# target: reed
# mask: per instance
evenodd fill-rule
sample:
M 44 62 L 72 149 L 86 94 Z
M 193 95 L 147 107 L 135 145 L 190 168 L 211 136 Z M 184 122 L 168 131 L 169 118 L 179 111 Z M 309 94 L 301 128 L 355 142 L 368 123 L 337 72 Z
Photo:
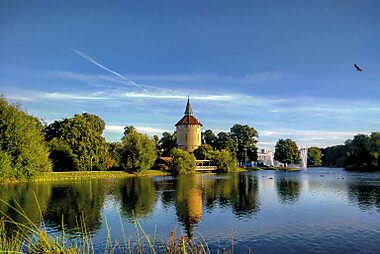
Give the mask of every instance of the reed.
M 0 211 L 0 253 L 31 253 L 70 254 L 88 254 L 103 253 L 107 254 L 122 253 L 130 254 L 149 253 L 188 254 L 186 253 L 202 254 L 211 253 L 206 241 L 199 233 L 199 237 L 192 239 L 178 232 L 175 227 L 166 241 L 160 241 L 156 239 L 156 234 L 149 236 L 145 231 L 137 219 L 134 219 L 135 234 L 133 242 L 131 235 L 127 238 L 120 214 L 120 221 L 123 239 L 122 243 L 113 240 L 111 231 L 106 218 L 105 221 L 107 232 L 104 249 L 100 250 L 95 248 L 93 242 L 91 233 L 87 230 L 84 218 L 85 214 L 82 213 L 78 222 L 78 233 L 75 237 L 66 235 L 64 227 L 64 219 L 62 216 L 62 233 L 58 236 L 51 236 L 46 229 L 41 210 L 39 222 L 35 223 L 30 220 L 25 212 L 16 201 L 14 207 L 2 200 L 1 201 L 27 220 L 22 224 L 15 221 L 4 212 Z M 231 250 L 217 250 L 217 253 L 234 253 L 234 243 L 231 229 L 230 233 L 231 245 Z M 35 199 L 38 204 L 36 195 Z

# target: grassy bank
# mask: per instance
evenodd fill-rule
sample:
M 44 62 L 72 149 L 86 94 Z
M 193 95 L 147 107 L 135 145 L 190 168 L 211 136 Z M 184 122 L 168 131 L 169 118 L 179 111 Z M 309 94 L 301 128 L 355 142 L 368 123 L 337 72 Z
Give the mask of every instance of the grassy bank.
M 144 170 L 146 171 L 136 172 L 112 171 L 81 171 L 59 172 L 45 172 L 28 178 L 26 177 L 19 179 L 13 179 L 1 180 L 0 178 L 0 183 L 12 183 L 32 181 L 59 181 L 64 180 L 87 179 L 112 178 L 119 178 L 139 176 L 156 176 L 169 175 L 168 171 L 152 170 Z

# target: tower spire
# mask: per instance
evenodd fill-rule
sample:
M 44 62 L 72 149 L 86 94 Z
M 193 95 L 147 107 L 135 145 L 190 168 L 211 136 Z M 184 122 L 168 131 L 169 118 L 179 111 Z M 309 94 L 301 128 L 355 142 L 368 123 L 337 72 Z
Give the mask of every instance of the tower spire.
M 185 113 L 184 111 L 185 116 L 190 116 L 194 115 L 193 112 L 190 102 L 189 98 L 189 94 L 188 96 L 188 99 L 186 108 Z

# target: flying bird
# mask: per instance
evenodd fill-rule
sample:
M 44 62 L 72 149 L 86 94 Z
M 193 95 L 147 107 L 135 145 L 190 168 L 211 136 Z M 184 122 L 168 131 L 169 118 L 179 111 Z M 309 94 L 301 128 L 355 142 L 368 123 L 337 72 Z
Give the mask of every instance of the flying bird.
M 354 68 L 355 67 L 357 71 L 362 72 L 362 70 L 358 65 L 354 64 Z

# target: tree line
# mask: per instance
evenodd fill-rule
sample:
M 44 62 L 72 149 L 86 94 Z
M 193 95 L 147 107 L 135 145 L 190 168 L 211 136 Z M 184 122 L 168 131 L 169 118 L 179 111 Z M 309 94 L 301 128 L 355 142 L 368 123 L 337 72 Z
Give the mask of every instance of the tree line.
M 353 137 L 353 139 L 346 140 L 346 142 L 342 145 L 338 145 L 325 148 L 321 150 L 323 157 L 322 156 L 324 166 L 333 167 L 345 167 L 346 169 L 365 170 L 380 170 L 380 132 L 373 132 L 369 135 L 363 134 L 358 134 Z
M 210 130 L 203 132 L 203 145 L 191 154 L 175 147 L 176 143 L 175 133 L 163 132 L 161 139 L 157 136 L 149 137 L 145 134 L 140 133 L 132 126 L 126 126 L 121 140 L 117 142 L 107 142 L 102 134 L 105 129 L 105 122 L 98 116 L 90 113 L 76 114 L 73 117 L 55 121 L 50 124 L 44 124 L 38 118 L 31 116 L 21 109 L 20 104 L 9 104 L 4 97 L 0 97 L 0 178 L 17 178 L 34 175 L 39 172 L 56 171 L 120 170 L 137 172 L 152 168 L 158 156 L 169 156 L 173 158 L 169 166 L 175 173 L 180 174 L 195 173 L 196 159 L 209 159 L 225 173 L 235 169 L 237 160 L 255 160 L 257 156 L 256 137 L 258 137 L 257 131 L 252 127 L 245 125 L 235 124 L 229 133 L 221 132 L 216 135 Z
M 357 134 L 351 139 L 346 140 L 344 144 L 331 146 L 324 148 L 312 147 L 308 148 L 308 166 L 312 166 L 339 167 L 343 167 L 347 169 L 358 170 L 363 170 L 367 171 L 372 170 L 380 170 L 380 132 L 373 132 L 369 135 L 363 134 Z
M 88 113 L 76 114 L 72 117 L 56 121 L 48 125 L 22 110 L 20 104 L 10 104 L 1 95 L 0 100 L 0 178 L 17 178 L 34 175 L 39 172 L 58 171 L 120 170 L 137 172 L 152 168 L 155 164 L 158 156 L 172 156 L 169 166 L 173 173 L 182 174 L 194 173 L 196 166 L 196 158 L 210 160 L 223 172 L 229 172 L 235 169 L 238 161 L 256 161 L 258 153 L 257 144 L 258 132 L 252 126 L 236 124 L 231 127 L 229 132 L 220 132 L 216 134 L 211 130 L 207 130 L 202 133 L 202 145 L 191 154 L 176 147 L 176 133 L 163 132 L 161 139 L 157 136 L 149 137 L 145 134 L 140 133 L 132 126 L 126 126 L 120 142 L 107 142 L 102 135 L 105 128 L 105 122 L 98 116 Z M 330 166 L 365 169 L 379 169 L 380 139 L 380 132 L 374 132 L 370 135 L 358 134 L 351 140 L 347 140 L 344 145 L 333 146 L 322 149 L 315 147 L 309 148 L 308 159 L 308 166 Z M 274 159 L 287 164 L 298 164 L 300 160 L 299 150 L 295 142 L 290 139 L 281 139 L 276 143 Z M 162 165 L 155 165 L 164 168 L 168 166 Z

